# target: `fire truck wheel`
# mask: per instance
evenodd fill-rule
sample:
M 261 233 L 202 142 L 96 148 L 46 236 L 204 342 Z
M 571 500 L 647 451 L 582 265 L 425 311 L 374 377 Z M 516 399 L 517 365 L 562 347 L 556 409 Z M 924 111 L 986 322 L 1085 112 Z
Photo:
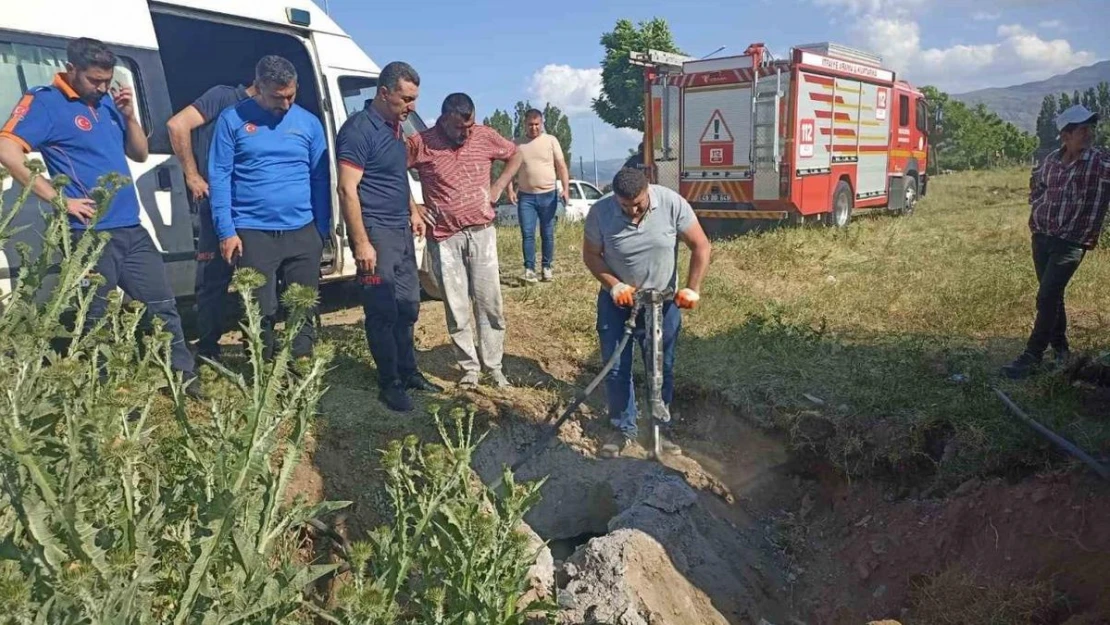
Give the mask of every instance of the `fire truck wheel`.
M 912 176 L 907 176 L 906 181 L 904 202 L 901 214 L 905 216 L 912 215 L 918 200 L 918 186 L 917 179 Z
M 851 219 L 853 204 L 853 200 L 851 188 L 847 181 L 842 180 L 838 182 L 833 195 L 833 202 L 832 211 L 826 215 L 827 224 L 833 227 L 842 228 L 847 227 Z

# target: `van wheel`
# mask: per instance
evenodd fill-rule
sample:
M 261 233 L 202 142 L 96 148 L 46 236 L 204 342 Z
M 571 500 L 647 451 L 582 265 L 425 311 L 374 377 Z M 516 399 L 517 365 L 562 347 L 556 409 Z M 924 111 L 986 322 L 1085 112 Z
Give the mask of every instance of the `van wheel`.
M 912 176 L 907 176 L 905 187 L 905 195 L 901 215 L 905 216 L 909 216 L 913 214 L 918 198 L 918 186 L 917 179 Z
M 850 223 L 853 206 L 853 199 L 850 185 L 846 181 L 840 180 L 835 188 L 833 195 L 832 210 L 826 214 L 826 225 L 831 227 L 842 228 L 846 227 Z

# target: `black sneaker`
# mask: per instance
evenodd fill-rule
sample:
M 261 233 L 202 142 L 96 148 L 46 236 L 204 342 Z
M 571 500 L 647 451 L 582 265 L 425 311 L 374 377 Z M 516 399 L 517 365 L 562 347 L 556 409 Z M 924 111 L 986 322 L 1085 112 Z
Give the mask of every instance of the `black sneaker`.
M 1028 352 L 1023 352 L 1019 357 L 1009 364 L 1002 367 L 999 373 L 1003 376 L 1013 380 L 1018 380 L 1027 378 L 1033 374 L 1040 366 L 1041 362 L 1040 358 Z
M 396 412 L 408 412 L 412 411 L 414 407 L 414 403 L 411 397 L 409 396 L 400 382 L 396 382 L 382 389 L 379 395 L 379 400 L 383 403 L 390 409 Z
M 1071 353 L 1069 349 L 1065 347 L 1066 348 L 1058 348 L 1054 350 L 1054 361 L 1057 368 L 1064 369 L 1071 363 Z
M 407 389 L 431 393 L 439 393 L 444 390 L 442 387 L 430 381 L 422 374 L 418 372 L 411 376 L 408 380 L 406 386 Z

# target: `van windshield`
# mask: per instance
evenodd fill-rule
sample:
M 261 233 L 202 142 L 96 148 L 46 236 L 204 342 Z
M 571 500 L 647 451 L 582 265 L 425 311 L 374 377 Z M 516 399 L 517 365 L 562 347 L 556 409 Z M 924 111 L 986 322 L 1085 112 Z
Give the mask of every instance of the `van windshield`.
M 338 80 L 345 109 L 348 117 L 364 108 L 374 98 L 378 82 L 377 78 L 373 78 L 362 76 L 341 76 Z M 418 114 L 414 111 L 402 125 L 402 129 L 406 137 L 424 130 L 428 127 Z

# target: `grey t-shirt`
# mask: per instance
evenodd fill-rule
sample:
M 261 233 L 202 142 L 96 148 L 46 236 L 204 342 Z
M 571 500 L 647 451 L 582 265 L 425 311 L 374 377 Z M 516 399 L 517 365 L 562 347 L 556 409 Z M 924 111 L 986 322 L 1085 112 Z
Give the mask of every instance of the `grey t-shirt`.
M 676 192 L 658 185 L 649 185 L 650 208 L 638 225 L 621 209 L 614 194 L 603 198 L 591 207 L 586 219 L 585 236 L 591 243 L 599 246 L 608 267 L 620 281 L 640 289 L 664 290 L 677 287 L 678 234 L 685 231 L 696 222 L 696 217 L 689 203 Z

